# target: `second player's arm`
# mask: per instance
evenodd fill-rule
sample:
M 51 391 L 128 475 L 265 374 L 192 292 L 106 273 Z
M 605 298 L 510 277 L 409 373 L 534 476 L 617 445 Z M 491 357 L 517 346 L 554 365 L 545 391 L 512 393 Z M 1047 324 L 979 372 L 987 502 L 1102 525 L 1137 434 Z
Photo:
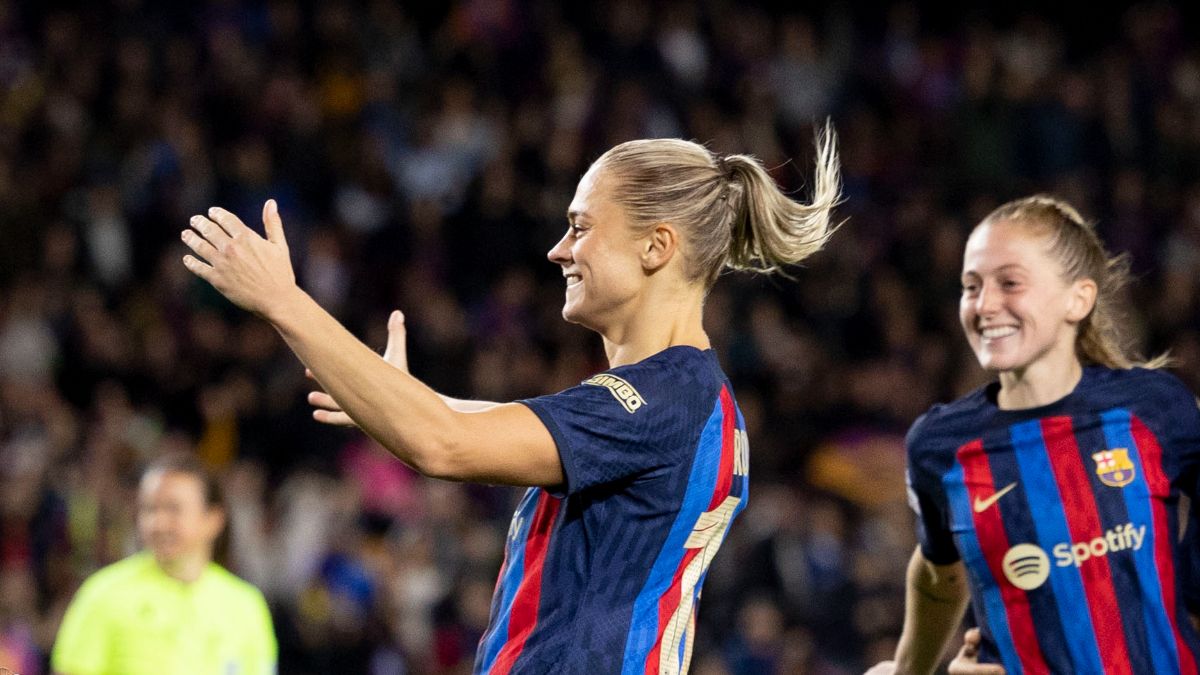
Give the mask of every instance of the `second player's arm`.
M 407 333 L 404 314 L 398 310 L 394 310 L 389 317 L 387 323 L 388 338 L 382 360 L 405 373 L 409 373 L 407 346 Z M 322 423 L 340 426 L 358 426 L 344 411 L 341 406 L 334 398 L 324 391 L 314 391 L 309 394 L 308 401 L 315 407 L 314 418 Z M 452 409 L 461 412 L 480 412 L 502 405 L 491 401 L 457 399 L 439 394 L 439 398 Z M 316 379 L 311 370 L 306 368 L 306 375 L 311 379 Z
M 968 602 L 969 592 L 963 564 L 958 562 L 947 565 L 936 565 L 926 559 L 918 546 L 914 552 L 908 567 L 907 574 L 904 628 L 897 648 L 895 663 L 897 675 L 925 675 L 933 673 L 946 651 L 947 645 L 957 632 Z

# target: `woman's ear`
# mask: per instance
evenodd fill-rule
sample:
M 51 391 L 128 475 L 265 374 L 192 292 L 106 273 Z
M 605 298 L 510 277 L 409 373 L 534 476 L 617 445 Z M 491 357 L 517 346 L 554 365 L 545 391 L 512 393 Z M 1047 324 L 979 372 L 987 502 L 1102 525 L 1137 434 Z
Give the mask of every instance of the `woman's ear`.
M 1095 305 L 1098 292 L 1098 287 L 1095 281 L 1089 278 L 1083 278 L 1072 283 L 1067 314 L 1067 319 L 1073 323 L 1078 323 L 1090 314 Z
M 224 529 L 227 523 L 227 516 L 224 507 L 214 505 L 207 508 L 204 517 L 205 528 L 208 530 L 207 534 L 214 540 L 218 537 Z
M 663 222 L 655 224 L 648 235 L 642 240 L 641 257 L 643 268 L 648 271 L 655 271 L 665 266 L 674 256 L 678 248 L 679 243 L 678 232 L 672 224 Z

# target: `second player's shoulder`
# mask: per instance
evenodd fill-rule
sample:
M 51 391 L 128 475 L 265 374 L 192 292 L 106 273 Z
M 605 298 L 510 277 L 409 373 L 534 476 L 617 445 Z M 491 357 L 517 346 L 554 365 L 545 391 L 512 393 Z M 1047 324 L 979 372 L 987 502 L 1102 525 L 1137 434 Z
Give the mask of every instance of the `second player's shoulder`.
M 912 424 L 906 436 L 906 444 L 910 457 L 931 454 L 943 454 L 947 451 L 952 451 L 981 433 L 982 426 L 994 408 L 989 399 L 988 384 L 952 402 L 935 404 Z
M 1100 407 L 1134 407 L 1154 411 L 1171 409 L 1177 406 L 1195 407 L 1195 395 L 1178 377 L 1164 369 L 1139 367 L 1124 369 L 1092 367 L 1087 374 L 1089 391 L 1088 395 L 1096 399 L 1095 404 Z

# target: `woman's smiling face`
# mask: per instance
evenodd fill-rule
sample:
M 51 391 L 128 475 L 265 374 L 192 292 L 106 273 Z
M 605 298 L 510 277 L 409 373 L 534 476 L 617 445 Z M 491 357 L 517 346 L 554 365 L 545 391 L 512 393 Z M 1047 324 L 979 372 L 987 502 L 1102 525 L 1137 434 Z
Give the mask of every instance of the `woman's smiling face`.
M 960 319 L 967 338 L 981 366 L 990 371 L 1023 371 L 1043 358 L 1075 358 L 1075 342 L 1079 323 L 1091 309 L 1091 303 L 1082 300 L 1076 286 L 1091 280 L 1071 281 L 1065 280 L 1062 265 L 1052 254 L 1049 238 L 1028 225 L 1009 221 L 985 222 L 975 229 L 968 240 L 964 254 Z
M 600 164 L 594 164 L 581 179 L 568 211 L 569 226 L 565 235 L 548 253 L 548 258 L 562 268 L 566 284 L 563 318 L 601 332 L 615 321 L 619 321 L 644 283 L 645 275 L 640 254 L 639 240 L 625 210 L 613 197 L 614 179 Z

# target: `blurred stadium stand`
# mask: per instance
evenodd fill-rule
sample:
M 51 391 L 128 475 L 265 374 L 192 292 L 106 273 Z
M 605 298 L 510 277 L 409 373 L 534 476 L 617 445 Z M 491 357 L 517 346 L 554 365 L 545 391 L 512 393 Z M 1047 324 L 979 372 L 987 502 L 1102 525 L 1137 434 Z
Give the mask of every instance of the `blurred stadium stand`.
M 279 198 L 301 284 L 372 346 L 383 348 L 387 312 L 398 306 L 408 317 L 413 372 L 448 395 L 506 400 L 557 391 L 605 367 L 596 337 L 561 320 L 562 280 L 543 255 L 565 227 L 564 210 L 587 163 L 616 142 L 647 136 L 680 136 L 763 158 L 779 181 L 803 196 L 815 123 L 830 115 L 842 136 L 848 220 L 831 244 L 788 282 L 727 275 L 708 300 L 708 327 L 751 426 L 753 498 L 710 571 L 696 644 L 695 674 L 852 673 L 890 653 L 902 619 L 903 568 L 914 541 L 903 489 L 903 432 L 921 411 L 982 382 L 957 325 L 958 268 L 965 235 L 980 216 L 1004 199 L 1036 191 L 1054 191 L 1095 219 L 1112 249 L 1130 252 L 1139 278 L 1129 319 L 1147 352 L 1170 348 L 1186 381 L 1200 391 L 1200 7 L 1151 2 L 1108 13 L 1077 3 L 1039 11 L 1020 1 L 989 13 L 904 3 L 843 4 L 797 13 L 790 3 L 612 1 L 573 3 L 467 0 L 442 8 L 402 9 L 392 2 L 214 2 L 195 9 L 131 0 L 80 10 L 0 0 L 0 665 L 39 675 L 66 602 L 86 574 L 133 551 L 132 495 L 140 464 L 167 449 L 193 447 L 226 478 L 233 519 L 229 566 L 268 593 L 281 637 L 281 673 L 468 673 L 498 568 L 515 491 L 435 482 L 417 477 L 360 435 L 320 427 L 309 419 L 302 368 L 267 325 L 234 309 L 183 270 L 178 235 L 190 215 L 218 203 L 255 222 L 265 197 Z

